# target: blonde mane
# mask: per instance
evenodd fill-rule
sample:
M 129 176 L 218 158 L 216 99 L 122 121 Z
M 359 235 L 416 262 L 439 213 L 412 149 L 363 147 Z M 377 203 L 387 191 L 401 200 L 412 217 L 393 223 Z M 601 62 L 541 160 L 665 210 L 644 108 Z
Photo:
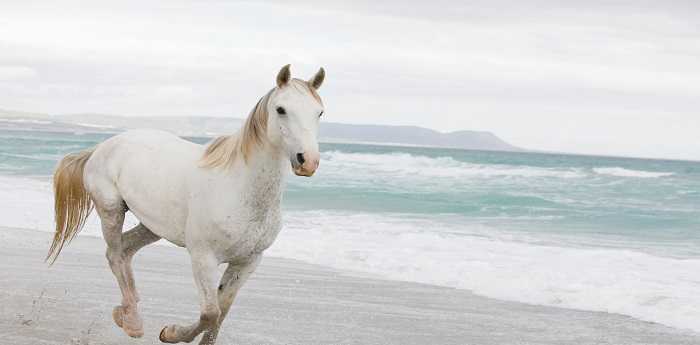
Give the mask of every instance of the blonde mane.
M 219 167 L 226 167 L 232 165 L 239 153 L 243 155 L 244 160 L 247 160 L 255 146 L 264 144 L 266 137 L 267 123 L 268 115 L 267 106 L 270 96 L 274 89 L 272 89 L 264 96 L 259 100 L 247 118 L 241 129 L 237 134 L 220 136 L 214 139 L 207 147 L 201 161 L 201 166 L 210 168 Z

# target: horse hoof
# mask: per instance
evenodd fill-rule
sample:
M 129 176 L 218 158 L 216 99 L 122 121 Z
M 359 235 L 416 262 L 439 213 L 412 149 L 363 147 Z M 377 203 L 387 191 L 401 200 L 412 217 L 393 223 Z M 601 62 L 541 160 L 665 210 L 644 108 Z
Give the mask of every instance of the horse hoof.
M 159 340 L 164 343 L 179 343 L 173 339 L 172 334 L 168 334 L 168 328 L 174 329 L 174 326 L 164 326 L 159 335 Z
M 131 329 L 125 328 L 124 330 L 128 336 L 132 337 L 133 338 L 140 338 L 142 337 L 144 333 L 143 329 Z
M 142 337 L 144 333 L 141 320 L 138 314 L 133 315 L 127 320 L 126 309 L 122 306 L 114 307 L 112 315 L 115 323 L 118 327 L 122 328 L 127 335 L 134 338 L 138 338 Z
M 115 306 L 113 310 L 112 316 L 115 323 L 118 327 L 122 328 L 123 326 L 123 310 L 124 310 L 122 306 Z
M 166 342 L 164 338 L 164 334 L 166 327 L 162 327 L 164 328 L 160 331 L 159 336 L 159 340 L 164 343 Z

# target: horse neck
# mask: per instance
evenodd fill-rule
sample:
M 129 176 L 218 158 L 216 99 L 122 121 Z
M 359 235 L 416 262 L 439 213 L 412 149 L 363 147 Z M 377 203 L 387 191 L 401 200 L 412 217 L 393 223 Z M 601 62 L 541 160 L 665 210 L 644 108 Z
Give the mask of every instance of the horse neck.
M 257 148 L 251 154 L 243 168 L 248 170 L 244 178 L 245 185 L 249 192 L 256 195 L 273 200 L 278 200 L 286 181 L 286 171 L 288 163 L 284 154 L 279 150 L 266 143 Z

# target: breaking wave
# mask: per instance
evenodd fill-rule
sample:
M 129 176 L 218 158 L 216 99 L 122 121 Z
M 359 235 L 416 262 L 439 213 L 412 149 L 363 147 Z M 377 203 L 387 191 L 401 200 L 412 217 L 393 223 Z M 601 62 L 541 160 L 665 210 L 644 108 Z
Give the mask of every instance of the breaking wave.
M 658 172 L 637 170 L 627 169 L 620 167 L 601 167 L 592 169 L 594 172 L 601 175 L 605 175 L 621 177 L 646 178 L 656 178 L 670 176 L 675 174 L 672 172 Z

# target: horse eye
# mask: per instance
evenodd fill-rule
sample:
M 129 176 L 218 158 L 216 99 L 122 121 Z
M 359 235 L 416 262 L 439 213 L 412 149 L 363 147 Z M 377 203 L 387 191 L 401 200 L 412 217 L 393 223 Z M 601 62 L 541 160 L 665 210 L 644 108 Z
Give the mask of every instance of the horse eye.
M 322 116 L 324 112 L 322 110 L 319 115 L 320 118 Z
M 276 110 L 279 115 L 286 115 L 286 112 L 284 108 L 282 107 L 277 107 Z

